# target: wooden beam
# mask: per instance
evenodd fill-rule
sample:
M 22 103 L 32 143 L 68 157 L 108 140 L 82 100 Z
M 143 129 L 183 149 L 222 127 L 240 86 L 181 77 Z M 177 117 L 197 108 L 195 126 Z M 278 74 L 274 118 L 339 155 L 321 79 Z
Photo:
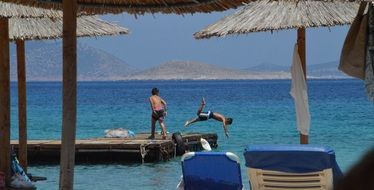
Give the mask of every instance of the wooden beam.
M 305 32 L 305 28 L 298 28 L 297 32 L 297 36 L 298 52 L 299 53 L 301 62 L 304 75 L 306 81 L 306 49 Z M 300 144 L 308 144 L 308 135 L 304 135 L 300 133 Z
M 74 178 L 75 152 L 76 121 L 76 103 L 77 95 L 76 91 L 77 81 L 77 60 L 76 51 L 77 47 L 76 32 L 77 23 L 76 19 L 77 15 L 77 0 L 63 0 L 63 103 L 62 107 L 63 107 L 61 148 L 60 171 L 60 183 L 59 190 L 73 190 Z
M 25 44 L 24 40 L 16 40 L 17 52 L 17 65 L 18 87 L 18 104 L 19 126 L 19 146 L 18 157 L 20 164 L 25 171 L 26 173 L 27 171 L 27 110 L 26 101 L 27 103 L 26 96 L 26 79 L 25 56 Z
M 306 50 L 305 33 L 305 28 L 299 28 L 297 31 L 297 36 L 298 52 L 300 56 L 301 61 L 305 79 L 306 79 Z
M 10 78 L 9 55 L 9 31 L 8 18 L 3 18 L 3 16 L 0 20 L 0 81 L 0 148 L 0 171 L 4 172 L 6 180 L 6 184 L 9 185 L 10 179 Z

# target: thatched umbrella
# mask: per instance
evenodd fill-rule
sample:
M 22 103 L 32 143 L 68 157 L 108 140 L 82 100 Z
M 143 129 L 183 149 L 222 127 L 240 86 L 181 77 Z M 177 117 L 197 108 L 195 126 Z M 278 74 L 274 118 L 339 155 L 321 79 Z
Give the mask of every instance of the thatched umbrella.
M 61 13 L 49 10 L 44 10 L 32 8 L 25 6 L 16 6 L 13 4 L 8 3 L 4 3 L 0 5 L 0 71 L 0 148 L 0 171 L 4 173 L 6 177 L 6 181 L 9 182 L 10 168 L 10 101 L 10 84 L 9 53 L 9 40 L 8 23 L 8 19 L 12 17 L 32 18 L 39 17 L 61 17 Z
M 14 41 L 19 40 L 34 40 L 53 39 L 62 38 L 62 17 L 60 18 L 13 18 L 9 19 L 9 39 Z M 95 16 L 82 16 L 77 18 L 77 37 L 90 37 L 106 35 L 113 35 L 128 34 L 129 30 L 128 29 L 106 21 L 102 20 Z M 59 10 L 54 12 L 60 12 Z
M 301 0 L 296 3 L 292 1 L 286 1 L 282 0 L 278 1 L 267 0 L 265 1 L 258 1 L 247 4 L 244 8 L 231 15 L 230 15 L 194 34 L 195 39 L 209 38 L 213 36 L 222 37 L 231 34 L 244 34 L 254 32 L 268 31 L 297 28 L 297 39 L 298 49 L 304 73 L 304 77 L 306 77 L 305 41 L 305 27 L 313 27 L 343 25 L 352 23 L 357 13 L 360 4 L 353 2 L 342 2 L 320 1 Z M 300 144 L 308 144 L 308 136 L 300 133 Z
M 214 11 L 223 11 L 228 9 L 237 7 L 242 5 L 243 2 L 249 2 L 252 0 L 93 0 L 76 0 L 79 12 L 83 11 L 87 14 L 94 14 L 117 13 L 127 12 L 131 14 L 159 13 L 174 14 L 199 13 L 208 13 Z M 23 4 L 45 8 L 62 9 L 63 7 L 63 0 L 56 0 L 52 1 L 46 0 L 2 0 L 5 2 L 11 2 Z
M 63 105 L 61 149 L 60 174 L 60 189 L 73 189 L 74 176 L 75 152 L 76 116 L 76 83 L 77 79 L 76 48 L 76 29 L 77 25 L 76 18 L 78 12 L 85 12 L 94 14 L 105 13 L 114 13 L 127 12 L 131 14 L 158 13 L 170 13 L 179 14 L 203 12 L 221 11 L 236 7 L 251 0 L 135 0 L 59 0 L 2 0 L 7 2 L 11 2 L 47 8 L 62 8 L 63 12 Z M 0 30 L 5 30 L 2 32 L 7 33 L 7 28 L 2 28 L 0 23 Z M 5 109 L 9 110 L 8 105 Z M 0 58 L 0 65 L 2 60 Z M 0 40 L 2 39 L 0 35 Z M 8 119 L 3 119 L 7 121 Z
M 52 10 L 44 9 L 37 8 L 23 5 L 17 5 L 13 3 L 7 3 L 3 2 L 1 3 L 0 4 L 0 17 L 7 18 L 12 18 L 16 17 L 21 18 L 41 18 L 45 17 L 54 18 L 62 17 L 62 12 Z
M 27 143 L 26 100 L 26 87 L 25 64 L 25 49 L 24 40 L 31 40 L 54 39 L 62 37 L 62 18 L 11 18 L 9 21 L 9 39 L 15 41 L 17 46 L 18 91 L 19 121 L 19 160 L 22 167 L 26 170 L 27 168 Z M 82 16 L 77 19 L 78 24 L 77 31 L 77 37 L 111 35 L 128 34 L 129 30 L 120 26 L 102 20 L 94 16 Z M 53 11 L 56 12 L 62 12 L 58 11 Z
M 354 2 L 334 2 L 301 0 L 297 4 L 291 1 L 278 1 L 267 0 L 263 1 L 257 1 L 248 4 L 240 10 L 231 15 L 227 16 L 215 23 L 210 25 L 193 35 L 197 39 L 209 38 L 214 36 L 219 37 L 223 37 L 230 34 L 245 34 L 253 32 L 271 31 L 298 28 L 316 27 L 342 25 L 350 24 L 356 16 L 359 4 Z

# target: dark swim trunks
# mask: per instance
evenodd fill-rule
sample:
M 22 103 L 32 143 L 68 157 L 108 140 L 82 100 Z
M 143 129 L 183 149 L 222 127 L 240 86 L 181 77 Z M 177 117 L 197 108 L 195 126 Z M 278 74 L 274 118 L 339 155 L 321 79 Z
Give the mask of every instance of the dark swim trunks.
M 165 113 L 164 109 L 160 109 L 162 110 L 155 110 L 152 114 L 152 118 L 157 121 L 158 119 L 161 123 L 164 119 Z
M 209 119 L 213 117 L 213 112 L 211 111 L 207 111 L 209 112 L 201 112 L 198 116 L 200 121 L 204 121 Z

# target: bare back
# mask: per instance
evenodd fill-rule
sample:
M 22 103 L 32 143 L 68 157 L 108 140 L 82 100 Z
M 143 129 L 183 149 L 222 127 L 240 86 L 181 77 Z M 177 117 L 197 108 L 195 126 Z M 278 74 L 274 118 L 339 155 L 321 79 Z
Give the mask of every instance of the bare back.
M 213 112 L 213 119 L 214 119 L 221 122 L 225 123 L 225 119 L 226 120 L 224 116 L 223 115 L 216 112 Z
M 149 99 L 150 99 L 151 107 L 152 105 L 152 110 L 158 110 L 163 109 L 166 103 L 165 102 L 160 96 L 156 95 L 152 95 Z

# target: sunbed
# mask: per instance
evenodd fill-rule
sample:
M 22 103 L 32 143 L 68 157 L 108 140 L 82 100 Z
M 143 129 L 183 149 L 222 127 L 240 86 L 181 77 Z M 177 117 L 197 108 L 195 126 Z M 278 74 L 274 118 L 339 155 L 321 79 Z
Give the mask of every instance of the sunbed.
M 240 167 L 239 158 L 235 154 L 228 152 L 190 152 L 182 155 L 182 167 L 184 186 L 184 190 L 218 190 L 222 189 L 227 190 L 240 190 L 243 188 Z
M 247 147 L 244 153 L 250 183 L 252 190 L 325 190 L 329 190 L 333 188 L 333 184 L 342 174 L 335 159 L 335 153 L 331 148 L 317 145 L 253 145 Z

